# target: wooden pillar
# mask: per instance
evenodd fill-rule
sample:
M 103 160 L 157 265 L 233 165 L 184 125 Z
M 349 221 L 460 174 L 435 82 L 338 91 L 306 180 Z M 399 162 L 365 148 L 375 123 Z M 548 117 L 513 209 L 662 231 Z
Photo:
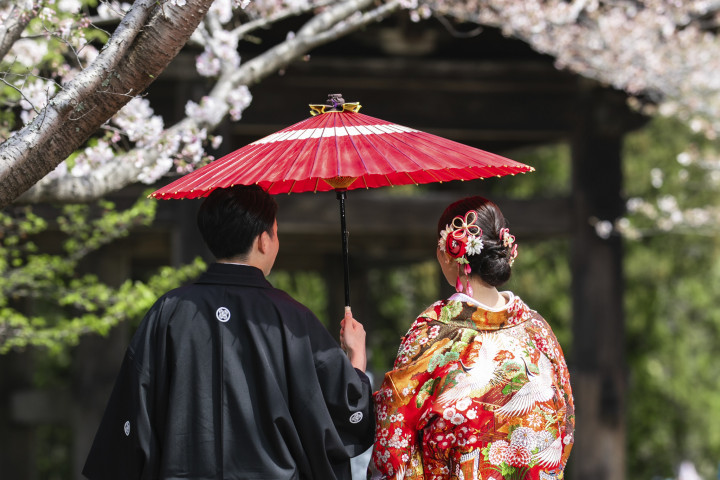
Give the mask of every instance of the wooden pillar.
M 623 214 L 621 159 L 622 133 L 615 130 L 617 109 L 608 107 L 604 93 L 594 90 L 586 90 L 577 109 L 578 119 L 572 143 L 573 170 L 572 195 L 574 206 L 574 219 L 572 253 L 573 341 L 570 363 L 576 410 L 576 435 L 569 470 L 571 480 L 625 480 L 626 436 L 625 418 L 626 384 L 621 237 L 614 235 L 603 238 L 592 225 L 599 221 L 613 221 Z

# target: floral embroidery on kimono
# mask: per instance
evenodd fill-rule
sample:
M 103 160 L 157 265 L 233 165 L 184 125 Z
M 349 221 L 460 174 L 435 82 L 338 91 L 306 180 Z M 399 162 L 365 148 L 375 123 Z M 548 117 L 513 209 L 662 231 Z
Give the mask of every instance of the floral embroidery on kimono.
M 402 340 L 393 370 L 387 373 L 380 388 L 375 394 L 377 427 L 371 469 L 374 478 L 415 479 L 502 480 L 540 480 L 561 479 L 573 443 L 574 407 L 568 371 L 561 348 L 546 321 L 512 293 L 504 292 L 509 301 L 501 311 L 487 309 L 465 295 L 458 294 L 432 305 L 418 317 Z

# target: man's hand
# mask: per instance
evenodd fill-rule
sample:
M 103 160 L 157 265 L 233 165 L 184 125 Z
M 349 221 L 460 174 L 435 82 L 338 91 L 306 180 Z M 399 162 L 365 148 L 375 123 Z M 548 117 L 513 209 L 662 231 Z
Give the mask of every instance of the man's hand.
M 342 348 L 347 354 L 350 361 L 354 368 L 364 371 L 366 370 L 366 334 L 363 325 L 353 318 L 350 307 L 346 305 L 345 310 L 345 316 L 341 322 L 340 341 Z

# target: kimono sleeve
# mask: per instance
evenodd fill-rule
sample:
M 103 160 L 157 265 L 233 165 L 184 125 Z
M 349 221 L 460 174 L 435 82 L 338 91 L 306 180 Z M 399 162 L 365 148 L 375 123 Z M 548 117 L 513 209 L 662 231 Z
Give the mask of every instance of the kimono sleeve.
M 132 356 L 128 352 L 125 357 L 118 377 L 82 472 L 84 476 L 92 480 L 133 479 L 152 478 L 151 467 L 156 441 L 152 433 L 148 409 L 148 382 L 135 366 Z
M 346 355 L 322 326 L 324 345 L 321 351 L 317 352 L 315 357 L 317 377 L 328 411 L 333 420 L 334 426 L 343 444 L 349 458 L 359 455 L 368 449 L 372 444 L 374 436 L 374 405 L 372 399 L 372 388 L 366 373 L 352 367 Z
M 301 474 L 301 478 L 348 479 L 352 477 L 350 459 L 366 451 L 372 444 L 374 436 L 374 408 L 370 383 L 365 374 L 353 368 L 346 355 L 327 330 L 310 311 L 294 304 L 296 322 L 285 322 L 289 327 L 287 350 L 292 352 L 287 361 L 290 387 L 292 419 L 302 444 L 303 454 L 308 460 L 307 471 Z
M 428 365 L 437 347 L 418 352 L 413 346 L 423 339 L 427 340 L 433 329 L 427 324 L 427 319 L 419 318 L 404 338 L 393 370 L 387 373 L 379 390 L 375 393 L 376 425 L 375 442 L 369 472 L 372 479 L 391 478 L 403 478 L 412 470 L 422 469 L 421 452 L 417 433 L 426 411 L 433 383 L 432 375 L 428 374 Z
M 528 325 L 528 330 L 539 350 L 543 352 L 552 363 L 555 373 L 555 384 L 562 397 L 564 403 L 559 410 L 563 413 L 561 434 L 563 438 L 562 464 L 565 465 L 569 456 L 574 441 L 575 415 L 574 400 L 570 381 L 570 377 L 563 351 L 552 329 L 545 319 L 538 312 L 533 312 L 532 318 Z
M 143 321 L 125 355 L 117 378 L 82 472 L 84 476 L 91 480 L 136 479 L 146 479 L 157 478 L 156 474 L 159 454 L 158 440 L 153 427 L 156 386 L 152 384 L 147 362 L 149 356 L 143 351 L 151 342 L 152 336 L 149 332 L 148 324 L 155 318 L 155 313 L 152 309 Z

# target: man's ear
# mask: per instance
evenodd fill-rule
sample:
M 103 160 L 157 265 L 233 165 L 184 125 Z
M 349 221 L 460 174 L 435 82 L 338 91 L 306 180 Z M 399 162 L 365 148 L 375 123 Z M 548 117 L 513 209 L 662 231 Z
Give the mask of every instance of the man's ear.
M 256 238 L 258 251 L 264 254 L 268 251 L 270 239 L 268 232 L 264 231 Z

